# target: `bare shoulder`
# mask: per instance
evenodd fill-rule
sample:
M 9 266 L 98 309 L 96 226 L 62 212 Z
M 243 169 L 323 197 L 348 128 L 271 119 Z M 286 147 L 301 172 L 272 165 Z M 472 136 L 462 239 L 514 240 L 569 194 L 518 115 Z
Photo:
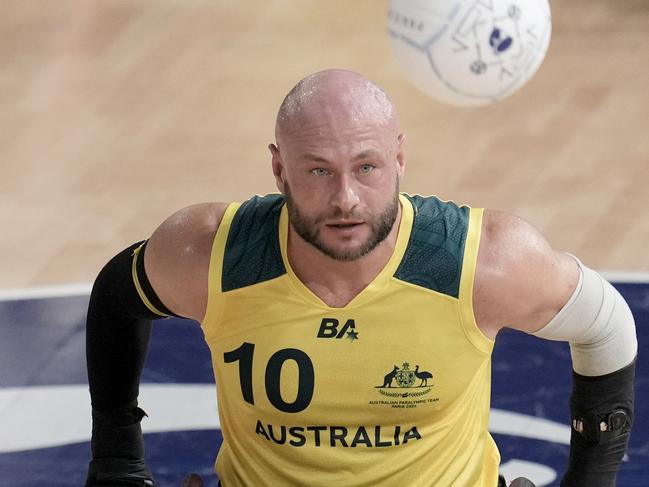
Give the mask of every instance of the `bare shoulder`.
M 145 255 L 145 269 L 152 286 L 162 302 L 175 313 L 198 320 L 203 318 L 207 302 L 207 290 L 209 265 L 213 240 L 228 203 L 204 203 L 183 208 L 166 219 L 154 232 L 148 242 Z
M 575 260 L 567 254 L 554 250 L 542 234 L 526 221 L 514 215 L 502 211 L 485 210 L 478 256 L 474 288 L 474 311 L 478 325 L 487 336 L 493 338 L 502 327 L 509 327 L 528 332 L 535 332 L 549 322 L 568 300 L 575 288 L 579 277 L 579 271 Z

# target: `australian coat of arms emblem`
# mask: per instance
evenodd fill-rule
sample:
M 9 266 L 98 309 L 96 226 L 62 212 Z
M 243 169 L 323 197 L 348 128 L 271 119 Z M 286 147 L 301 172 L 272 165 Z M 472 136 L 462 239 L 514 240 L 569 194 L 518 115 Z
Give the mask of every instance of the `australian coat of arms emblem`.
M 391 397 L 415 397 L 425 395 L 431 390 L 432 386 L 428 382 L 434 378 L 432 372 L 420 370 L 420 366 L 418 364 L 413 371 L 408 362 L 404 362 L 401 368 L 394 365 L 392 370 L 385 375 L 383 380 L 383 384 L 376 386 L 381 394 Z M 397 391 L 400 389 L 419 389 L 417 390 L 407 390 Z M 387 389 L 397 389 L 394 391 L 385 390 Z

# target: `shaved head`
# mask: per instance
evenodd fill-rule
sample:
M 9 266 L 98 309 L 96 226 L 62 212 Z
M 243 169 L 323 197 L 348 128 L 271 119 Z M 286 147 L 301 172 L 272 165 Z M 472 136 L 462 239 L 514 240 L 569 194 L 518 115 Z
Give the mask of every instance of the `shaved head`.
M 344 117 L 353 122 L 371 121 L 378 126 L 394 125 L 396 131 L 396 115 L 393 103 L 384 91 L 365 77 L 352 71 L 337 69 L 329 69 L 312 74 L 299 81 L 284 98 L 277 115 L 275 131 L 276 141 L 280 144 L 283 137 L 289 135 L 311 120 L 333 114 Z
M 399 133 L 394 106 L 385 92 L 360 74 L 346 70 L 332 69 L 311 74 L 297 83 L 286 96 L 278 110 L 275 133 L 277 145 L 270 143 L 273 171 L 278 189 L 285 195 L 291 228 L 303 244 L 316 249 L 328 257 L 341 261 L 357 260 L 369 254 L 385 240 L 392 230 L 400 208 L 398 196 L 399 182 L 404 169 L 403 134 Z

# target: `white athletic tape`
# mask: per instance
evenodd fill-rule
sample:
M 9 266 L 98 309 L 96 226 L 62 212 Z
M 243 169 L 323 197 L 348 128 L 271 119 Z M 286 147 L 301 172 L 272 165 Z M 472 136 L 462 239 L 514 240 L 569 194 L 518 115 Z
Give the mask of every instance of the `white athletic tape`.
M 577 373 L 587 376 L 599 376 L 614 372 L 630 364 L 637 354 L 637 341 L 633 316 L 627 302 L 612 285 L 596 272 L 583 265 L 576 257 L 580 270 L 579 282 L 572 296 L 560 312 L 544 327 L 533 335 L 546 339 L 570 342 L 573 367 Z

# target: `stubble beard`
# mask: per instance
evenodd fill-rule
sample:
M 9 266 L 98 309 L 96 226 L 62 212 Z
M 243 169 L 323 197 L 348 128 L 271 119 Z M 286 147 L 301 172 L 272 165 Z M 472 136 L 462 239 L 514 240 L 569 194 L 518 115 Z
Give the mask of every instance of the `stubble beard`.
M 285 188 L 285 195 L 290 223 L 298 235 L 305 241 L 319 250 L 330 258 L 343 262 L 354 261 L 372 252 L 389 234 L 392 229 L 397 217 L 399 204 L 399 187 L 398 179 L 393 197 L 379 215 L 359 215 L 354 213 L 346 214 L 339 210 L 332 213 L 311 218 L 301 213 L 292 197 L 288 183 Z M 370 233 L 365 242 L 356 248 L 344 250 L 338 250 L 327 245 L 320 237 L 320 229 L 319 224 L 326 220 L 339 218 L 354 219 L 359 217 L 370 227 Z

